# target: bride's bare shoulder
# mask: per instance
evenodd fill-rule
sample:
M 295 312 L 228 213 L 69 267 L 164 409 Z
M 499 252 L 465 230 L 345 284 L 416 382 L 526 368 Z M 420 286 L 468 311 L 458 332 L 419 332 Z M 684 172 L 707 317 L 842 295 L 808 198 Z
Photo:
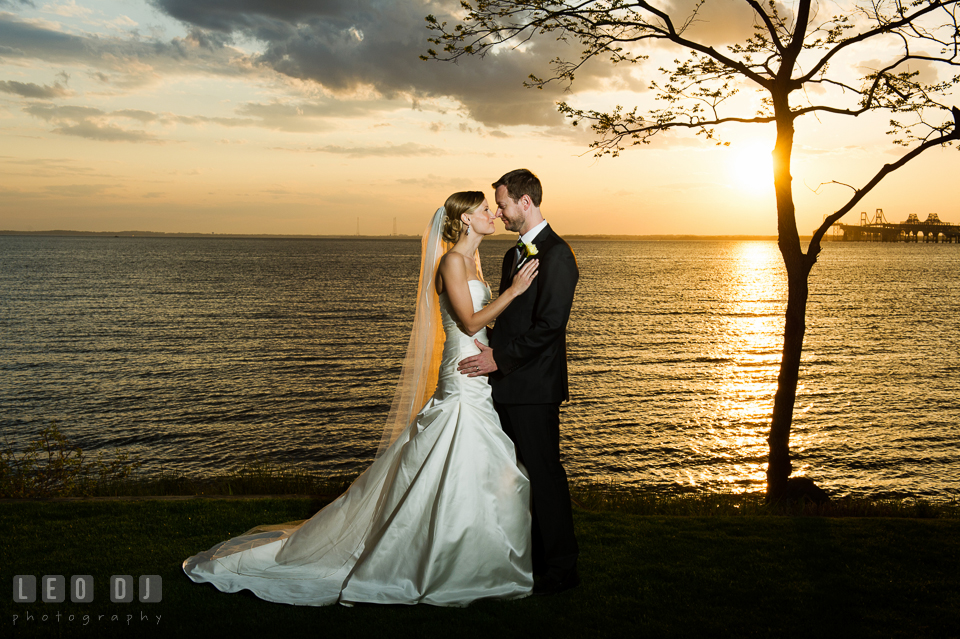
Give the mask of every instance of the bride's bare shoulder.
M 438 294 L 443 293 L 447 287 L 444 280 L 448 279 L 452 282 L 456 282 L 467 278 L 467 272 L 466 265 L 460 254 L 453 251 L 449 251 L 439 258 L 435 282 L 435 288 Z
M 445 270 L 451 269 L 451 268 L 459 270 L 458 267 L 462 265 L 465 267 L 472 263 L 472 260 L 461 254 L 451 250 L 444 254 L 439 261 L 439 267 Z

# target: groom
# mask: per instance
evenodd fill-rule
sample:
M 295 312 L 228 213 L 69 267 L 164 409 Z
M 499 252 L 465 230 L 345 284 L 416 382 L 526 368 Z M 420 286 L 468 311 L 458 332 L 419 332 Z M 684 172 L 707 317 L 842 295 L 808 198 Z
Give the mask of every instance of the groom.
M 561 402 L 569 399 L 567 373 L 565 331 L 579 274 L 575 257 L 571 249 L 544 220 L 540 210 L 542 187 L 537 177 L 527 169 L 517 169 L 506 174 L 494 183 L 497 212 L 506 229 L 520 234 L 520 242 L 504 256 L 500 293 L 509 287 L 518 268 L 529 259 L 539 259 L 538 275 L 529 288 L 506 308 L 497 320 L 491 335 L 489 348 L 477 342 L 482 353 L 459 362 L 459 372 L 473 376 L 489 374 L 494 402 L 504 430 L 516 445 L 519 459 L 527 469 L 530 477 L 533 503 L 533 569 L 537 578 L 533 594 L 556 594 L 580 584 L 576 569 L 578 547 L 574 533 L 570 498 L 566 474 L 560 461 L 559 442 L 559 415 Z

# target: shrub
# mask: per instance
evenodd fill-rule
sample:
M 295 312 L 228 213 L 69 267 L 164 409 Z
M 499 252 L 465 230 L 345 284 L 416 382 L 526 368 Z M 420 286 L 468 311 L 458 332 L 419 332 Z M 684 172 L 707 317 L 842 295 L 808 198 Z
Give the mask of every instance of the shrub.
M 87 461 L 80 447 L 71 445 L 67 438 L 59 429 L 55 421 L 40 431 L 38 438 L 32 441 L 22 453 L 18 454 L 8 442 L 0 451 L 0 498 L 41 498 L 100 495 L 110 492 L 112 488 L 131 479 L 142 463 L 136 456 L 132 458 L 118 449 L 110 460 L 101 451 L 94 460 Z

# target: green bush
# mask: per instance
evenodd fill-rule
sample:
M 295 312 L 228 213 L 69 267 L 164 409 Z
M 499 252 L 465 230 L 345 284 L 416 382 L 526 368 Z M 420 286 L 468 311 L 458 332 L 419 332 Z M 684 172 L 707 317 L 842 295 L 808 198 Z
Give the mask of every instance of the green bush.
M 110 494 L 131 479 L 143 463 L 136 457 L 132 458 L 118 449 L 110 460 L 101 451 L 94 460 L 87 460 L 79 447 L 71 445 L 67 438 L 59 429 L 55 421 L 48 426 L 41 430 L 37 439 L 33 440 L 21 454 L 16 453 L 8 441 L 0 452 L 0 498 L 37 498 L 87 496 Z

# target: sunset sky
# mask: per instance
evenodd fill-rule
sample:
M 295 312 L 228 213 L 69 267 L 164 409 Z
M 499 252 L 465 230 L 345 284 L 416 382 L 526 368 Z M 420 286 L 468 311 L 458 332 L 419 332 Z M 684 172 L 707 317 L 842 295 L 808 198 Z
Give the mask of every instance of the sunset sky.
M 598 61 L 583 68 L 569 93 L 561 85 L 541 91 L 522 86 L 527 74 L 547 75 L 550 60 L 566 50 L 551 38 L 456 64 L 419 60 L 428 47 L 427 13 L 448 20 L 460 3 L 435 0 L 0 0 L 0 230 L 148 231 L 289 234 L 354 234 L 386 234 L 417 234 L 451 191 L 477 188 L 492 196 L 489 184 L 510 168 L 530 167 L 544 182 L 543 213 L 561 234 L 776 234 L 776 218 L 768 168 L 773 126 L 738 125 L 719 130 L 730 147 L 717 147 L 687 132 L 664 136 L 652 145 L 628 149 L 620 158 L 595 159 L 589 151 L 590 131 L 566 123 L 554 106 L 561 98 L 581 107 L 654 106 L 648 82 L 661 79 L 657 69 L 685 52 L 651 46 L 643 66 L 617 67 Z M 857 186 L 902 152 L 885 133 L 888 114 L 853 119 L 827 116 L 799 121 L 794 172 L 801 233 L 808 233 L 850 195 L 844 186 L 817 186 L 833 180 Z M 857 223 L 860 212 L 882 208 L 890 222 L 935 212 L 946 222 L 960 223 L 960 204 L 953 183 L 960 167 L 960 152 L 955 148 L 935 149 L 885 180 L 844 222 Z M 741 39 L 754 24 L 740 1 L 718 0 L 709 5 L 698 28 L 717 45 Z M 834 64 L 853 73 L 893 54 L 880 46 Z M 841 4 L 823 2 L 822 15 L 839 13 Z M 930 77 L 948 78 L 948 73 L 920 67 Z

